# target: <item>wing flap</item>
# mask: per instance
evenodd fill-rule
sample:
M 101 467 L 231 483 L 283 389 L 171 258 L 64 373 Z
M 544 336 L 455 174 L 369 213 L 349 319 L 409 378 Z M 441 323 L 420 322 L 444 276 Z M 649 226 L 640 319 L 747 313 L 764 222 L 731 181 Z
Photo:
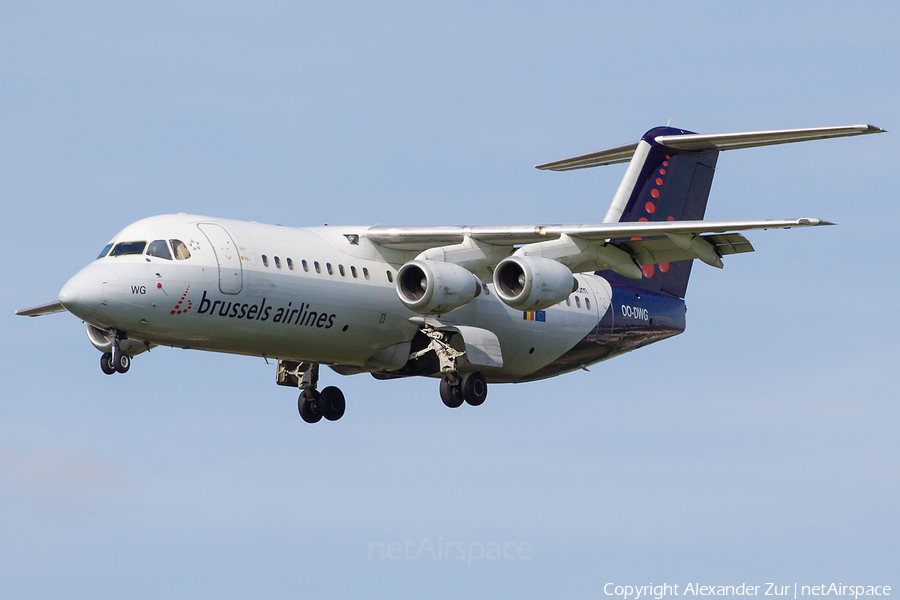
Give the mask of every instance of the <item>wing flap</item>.
M 624 241 L 615 244 L 621 248 L 629 252 L 641 266 L 653 264 L 668 263 L 698 258 L 693 252 L 683 249 L 670 239 L 665 237 L 658 238 Z M 719 256 L 751 252 L 755 251 L 749 241 L 742 234 L 723 234 L 700 236 L 712 244 Z

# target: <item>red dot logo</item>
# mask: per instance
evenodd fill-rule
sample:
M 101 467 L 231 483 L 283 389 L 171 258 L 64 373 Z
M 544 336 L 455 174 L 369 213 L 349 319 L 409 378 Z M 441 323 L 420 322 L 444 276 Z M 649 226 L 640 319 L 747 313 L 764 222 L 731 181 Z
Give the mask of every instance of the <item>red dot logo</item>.
M 182 304 L 183 304 L 190 288 L 190 284 L 186 289 L 185 292 L 175 306 L 170 312 L 171 315 L 182 314 L 187 313 L 192 307 L 192 301 L 187 299 L 187 306 L 182 309 Z
M 656 208 L 653 202 L 648 201 L 645 205 L 645 208 L 648 213 L 652 214 L 655 212 Z
M 659 171 L 659 172 L 661 175 L 665 175 L 666 174 L 666 170 L 663 168 L 662 167 Z
M 656 189 L 652 189 L 650 193 L 651 196 L 655 199 L 659 197 L 659 191 Z
M 662 178 L 657 178 L 655 181 L 656 185 L 660 185 L 660 187 L 663 183 L 663 182 Z
M 648 222 L 648 219 L 645 217 L 641 217 L 637 220 L 640 222 Z
M 668 216 L 667 219 L 667 221 L 671 221 L 670 222 L 675 220 L 673 216 Z
M 669 163 L 666 161 L 665 160 L 662 164 L 667 167 Z
M 668 262 L 664 262 L 666 263 L 661 263 L 658 265 L 661 272 L 664 273 L 668 272 L 670 266 Z
M 650 264 L 651 265 L 645 265 L 641 268 L 642 274 L 643 272 L 644 277 L 649 278 L 653 277 L 655 270 L 654 265 Z

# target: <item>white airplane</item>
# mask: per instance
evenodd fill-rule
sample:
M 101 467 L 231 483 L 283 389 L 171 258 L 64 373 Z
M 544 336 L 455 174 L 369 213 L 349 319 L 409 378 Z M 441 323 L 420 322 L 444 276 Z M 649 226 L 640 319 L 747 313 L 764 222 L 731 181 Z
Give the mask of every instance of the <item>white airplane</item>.
M 630 162 L 602 224 L 444 227 L 341 227 L 293 228 L 185 214 L 150 217 L 127 226 L 105 246 L 97 258 L 63 285 L 57 301 L 16 312 L 29 317 L 67 310 L 85 321 L 89 340 L 101 353 L 101 369 L 108 374 L 128 372 L 132 357 L 161 345 L 278 359 L 276 383 L 301 389 L 298 411 L 305 422 L 340 419 L 346 407 L 342 391 L 331 385 L 317 392 L 320 364 L 344 375 L 368 372 L 379 379 L 413 376 L 440 377 L 440 397 L 449 408 L 484 403 L 488 383 L 532 381 L 559 375 L 681 333 L 685 327 L 685 292 L 694 258 L 721 269 L 723 256 L 754 251 L 739 231 L 831 225 L 820 219 L 702 221 L 719 151 L 723 150 L 883 132 L 870 125 L 704 135 L 667 127 L 652 128 L 638 142 L 543 165 L 539 169 L 566 170 Z

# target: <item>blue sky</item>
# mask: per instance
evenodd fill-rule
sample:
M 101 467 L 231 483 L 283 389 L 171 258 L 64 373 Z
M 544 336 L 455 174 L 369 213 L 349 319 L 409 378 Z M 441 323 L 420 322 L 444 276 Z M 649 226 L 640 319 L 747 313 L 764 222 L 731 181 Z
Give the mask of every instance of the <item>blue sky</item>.
M 730 258 L 723 272 L 697 264 L 688 293 L 688 330 L 677 338 L 560 378 L 530 384 L 493 386 L 485 406 L 450 411 L 440 403 L 435 380 L 385 381 L 323 373 L 323 384 L 340 384 L 349 401 L 341 422 L 308 427 L 296 413 L 296 393 L 274 385 L 274 367 L 261 360 L 163 348 L 138 357 L 127 376 L 104 377 L 80 322 L 69 314 L 24 320 L 13 310 L 49 300 L 119 229 L 145 216 L 181 211 L 296 226 L 330 224 L 503 224 L 601 221 L 625 166 L 557 174 L 537 171 L 532 165 L 626 142 L 665 122 L 702 133 L 869 122 L 896 131 L 900 47 L 894 3 L 644 3 L 612 8 L 590 3 L 460 3 L 445 6 L 392 3 L 6 3 L 0 9 L 0 227 L 8 247 L 2 305 L 4 394 L 0 395 L 0 584 L 7 598 L 128 598 L 603 597 L 604 583 L 820 584 L 899 585 L 897 348 L 896 191 L 897 133 L 732 152 L 720 156 L 706 218 L 821 217 L 839 227 L 750 234 L 757 253 Z M 369 560 L 369 543 L 419 542 L 530 543 L 530 560 Z

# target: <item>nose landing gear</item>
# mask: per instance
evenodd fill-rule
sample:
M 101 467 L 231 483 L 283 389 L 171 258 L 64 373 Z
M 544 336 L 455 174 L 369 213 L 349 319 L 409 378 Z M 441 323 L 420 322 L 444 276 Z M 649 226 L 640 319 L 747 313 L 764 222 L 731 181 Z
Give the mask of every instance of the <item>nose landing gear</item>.
M 105 374 L 110 375 L 118 372 L 124 374 L 129 370 L 131 363 L 131 359 L 130 355 L 119 347 L 119 340 L 126 340 L 126 335 L 118 332 L 110 331 L 109 336 L 110 341 L 109 346 L 111 350 L 104 352 L 101 356 L 100 365 L 101 369 Z
M 131 359 L 129 355 L 118 350 L 116 353 L 106 352 L 101 355 L 100 366 L 102 371 L 106 374 L 110 375 L 116 373 L 125 373 L 130 369 Z
M 115 374 L 116 370 L 113 360 L 113 356 L 111 352 L 106 352 L 101 355 L 100 362 L 100 367 L 103 372 L 108 375 Z

